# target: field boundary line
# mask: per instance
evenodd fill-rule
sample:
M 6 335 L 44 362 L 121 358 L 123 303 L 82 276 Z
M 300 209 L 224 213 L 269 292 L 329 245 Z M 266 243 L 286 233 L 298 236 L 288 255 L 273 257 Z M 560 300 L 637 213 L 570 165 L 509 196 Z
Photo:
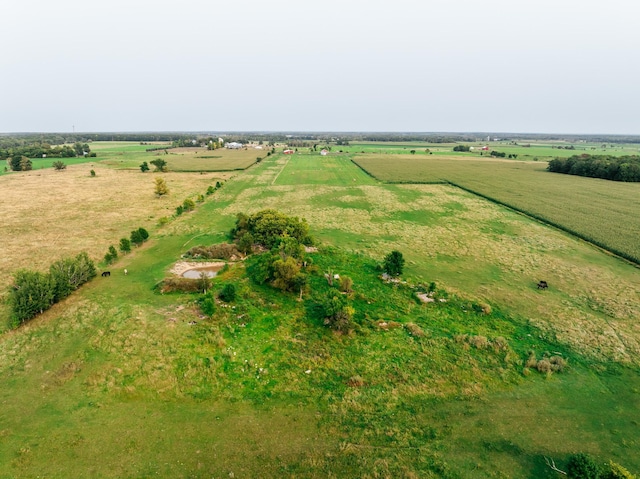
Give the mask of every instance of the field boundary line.
M 519 208 L 468 188 L 445 179 L 446 184 L 450 185 L 477 196 L 498 205 L 509 209 L 538 222 L 556 229 L 577 238 L 614 256 L 624 260 L 637 267 L 640 267 L 640 260 L 601 243 L 573 230 L 572 229 L 538 215 Z
M 276 176 L 273 180 L 271 184 L 273 186 L 282 172 L 286 167 L 287 166 L 289 161 L 291 160 L 288 157 L 284 159 L 286 160 L 283 166 Z

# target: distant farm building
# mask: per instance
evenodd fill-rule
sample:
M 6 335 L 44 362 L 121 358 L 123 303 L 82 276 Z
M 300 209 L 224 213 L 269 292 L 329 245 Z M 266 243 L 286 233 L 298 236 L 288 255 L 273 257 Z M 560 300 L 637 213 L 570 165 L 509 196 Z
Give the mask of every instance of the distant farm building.
M 481 149 L 481 150 L 486 151 L 490 150 L 489 149 L 489 147 L 487 146 L 483 146 Z
M 229 142 L 231 143 L 226 143 L 225 147 L 229 149 L 241 149 L 243 146 L 243 144 L 235 142 Z
M 320 153 L 323 156 L 327 156 L 328 154 L 328 150 L 324 149 L 322 149 Z
M 294 150 L 290 149 L 286 149 L 282 152 L 285 154 L 294 154 Z

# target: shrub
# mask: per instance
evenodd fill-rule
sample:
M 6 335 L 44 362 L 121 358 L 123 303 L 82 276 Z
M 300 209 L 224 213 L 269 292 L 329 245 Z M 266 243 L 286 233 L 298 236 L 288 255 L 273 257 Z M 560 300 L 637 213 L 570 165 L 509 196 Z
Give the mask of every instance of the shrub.
M 166 160 L 164 160 L 159 158 L 151 161 L 149 162 L 153 165 L 154 165 L 156 173 L 157 172 L 166 172 L 168 169 Z
M 227 302 L 233 302 L 236 297 L 236 288 L 234 284 L 226 283 L 220 292 L 218 296 L 222 301 Z
M 185 256 L 196 259 L 219 259 L 232 260 L 241 255 L 235 244 L 224 244 L 217 244 L 209 246 L 203 246 L 201 245 L 193 247 L 185 253 Z
M 123 253 L 127 253 L 131 251 L 131 242 L 129 239 L 125 238 L 121 238 L 120 241 L 119 246 L 119 250 Z
M 552 369 L 551 364 L 549 360 L 544 358 L 537 362 L 536 368 L 539 372 L 544 373 L 548 373 L 552 371 Z
M 196 205 L 194 201 L 190 199 L 185 199 L 182 206 L 184 212 L 189 212 L 194 210 Z
M 179 205 L 176 209 L 176 216 L 181 216 L 184 210 L 184 209 L 182 205 Z
M 108 250 L 108 251 L 105 255 L 104 259 L 105 263 L 110 264 L 114 262 L 118 258 L 118 254 L 114 246 L 112 245 L 111 245 Z
M 637 479 L 637 477 L 631 473 L 626 469 L 620 465 L 611 461 L 604 467 L 604 469 L 601 474 L 601 479 Z
M 147 230 L 142 227 L 138 228 L 138 232 L 139 232 L 141 237 L 142 237 L 143 242 L 147 240 L 149 238 L 149 234 Z
M 421 337 L 426 336 L 424 332 L 419 326 L 414 323 L 407 323 L 405 326 L 409 333 L 410 334 L 415 337 Z
M 90 171 L 90 175 L 91 177 L 95 177 L 96 175 L 96 174 L 95 170 L 91 169 Z
M 334 290 L 331 290 L 323 300 L 321 306 L 323 313 L 325 325 L 335 330 L 342 332 L 348 332 L 352 327 L 352 317 L 355 312 L 353 308 L 349 306 L 345 297 Z
M 213 194 L 215 192 L 215 188 L 214 187 L 210 185 L 207 189 L 206 194 L 207 196 Z
M 12 320 L 16 326 L 23 323 L 46 310 L 53 304 L 55 295 L 55 284 L 51 275 L 38 272 L 24 270 L 16 271 L 13 284 L 10 290 L 10 295 L 9 299 L 12 313 Z
M 164 179 L 159 177 L 154 179 L 155 185 L 154 190 L 157 197 L 159 197 L 164 196 L 169 194 L 169 189 Z
M 137 230 L 133 230 L 130 234 L 130 242 L 136 246 L 140 246 L 144 241 L 144 239 L 139 229 Z
M 556 355 L 549 358 L 549 361 L 551 366 L 551 370 L 555 372 L 559 372 L 563 371 L 566 366 L 567 363 L 565 359 L 561 357 Z
M 210 317 L 214 316 L 215 310 L 215 300 L 213 296 L 211 290 L 206 293 L 201 295 L 198 299 L 198 303 L 201 310 L 204 315 Z
M 254 239 L 250 232 L 245 232 L 237 241 L 237 249 L 245 254 L 248 254 L 252 252 L 253 245 L 254 243 Z
M 578 453 L 571 456 L 567 465 L 567 477 L 571 479 L 599 479 L 599 474 L 598 466 L 596 463 L 590 456 L 584 453 Z
M 59 160 L 54 162 L 53 163 L 52 165 L 55 170 L 60 171 L 66 169 L 66 164 L 63 162 Z
M 352 292 L 353 281 L 350 277 L 346 276 L 341 276 L 339 282 L 339 289 L 341 292 L 350 293 Z
M 477 335 L 479 336 L 471 336 L 469 339 L 469 343 L 477 349 L 486 349 L 490 344 L 487 338 L 483 336 Z
M 168 224 L 169 220 L 170 220 L 169 217 L 165 216 L 162 217 L 158 219 L 158 224 L 159 226 L 163 226 L 167 224 Z
M 399 276 L 402 274 L 405 261 L 401 252 L 395 250 L 385 256 L 383 264 L 383 268 L 386 273 L 392 276 Z
M 150 170 L 150 169 L 147 162 L 145 161 L 140 165 L 140 169 L 143 173 Z
M 53 302 L 57 302 L 68 296 L 82 285 L 96 276 L 96 269 L 93 261 L 84 252 L 79 254 L 74 258 L 68 258 L 57 261 L 50 266 L 50 275 L 53 281 L 54 287 L 54 295 Z
M 165 293 L 177 292 L 192 293 L 202 292 L 201 284 L 199 279 L 193 279 L 178 277 L 174 277 L 170 278 L 165 278 L 158 286 L 160 292 Z
M 32 170 L 32 163 L 30 159 L 26 157 L 22 157 L 20 163 L 20 167 L 22 171 L 27 171 Z

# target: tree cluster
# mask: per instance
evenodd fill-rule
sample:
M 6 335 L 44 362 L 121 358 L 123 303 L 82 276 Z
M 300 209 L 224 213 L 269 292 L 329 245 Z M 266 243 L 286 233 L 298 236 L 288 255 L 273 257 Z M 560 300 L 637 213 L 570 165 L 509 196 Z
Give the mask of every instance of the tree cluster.
M 506 157 L 506 153 L 505 152 L 501 152 L 494 150 L 493 149 L 490 153 L 490 156 L 498 158 L 504 158 Z
M 632 155 L 616 157 L 608 155 L 595 155 L 583 154 L 581 155 L 575 155 L 568 158 L 556 158 L 550 161 L 547 168 L 548 171 L 573 175 L 605 179 L 614 181 L 635 182 L 640 182 L 640 156 Z
M 272 209 L 264 209 L 252 215 L 248 215 L 241 213 L 237 214 L 236 224 L 231 233 L 238 244 L 246 234 L 251 236 L 253 243 L 258 244 L 268 249 L 272 248 L 280 243 L 283 237 L 289 237 L 295 239 L 300 245 L 309 245 L 313 242 L 309 234 L 309 229 L 306 220 L 295 217 L 291 217 Z
M 453 147 L 453 151 L 460 152 L 469 152 L 470 150 L 470 146 L 466 145 L 457 145 Z
M 86 253 L 80 253 L 74 258 L 66 258 L 51 264 L 48 274 L 35 271 L 23 270 L 16 272 L 13 284 L 10 288 L 9 303 L 10 301 L 13 326 L 17 326 L 50 308 L 53 304 L 60 301 L 68 296 L 82 285 L 96 276 L 96 269 L 93 262 Z

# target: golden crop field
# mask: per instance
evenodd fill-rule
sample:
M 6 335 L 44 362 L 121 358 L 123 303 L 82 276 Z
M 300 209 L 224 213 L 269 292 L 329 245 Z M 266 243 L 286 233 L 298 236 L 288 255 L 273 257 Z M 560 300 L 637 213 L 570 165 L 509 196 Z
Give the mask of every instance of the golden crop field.
M 422 183 L 446 181 L 497 202 L 501 203 L 570 232 L 606 249 L 636 262 L 640 262 L 640 184 L 618 182 L 550 173 L 546 171 L 546 163 L 499 160 L 464 159 L 457 157 L 441 158 L 419 158 L 400 155 L 358 155 L 353 161 L 373 176 L 383 181 L 403 183 Z

